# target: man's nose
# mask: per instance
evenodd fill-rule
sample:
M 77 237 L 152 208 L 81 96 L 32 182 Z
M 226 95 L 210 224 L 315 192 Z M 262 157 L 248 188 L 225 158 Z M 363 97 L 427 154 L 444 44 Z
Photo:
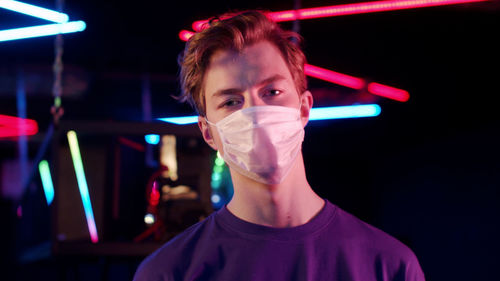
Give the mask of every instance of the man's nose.
M 244 106 L 242 107 L 246 108 L 256 106 L 266 105 L 265 101 L 256 93 L 254 93 L 248 92 L 245 98 Z

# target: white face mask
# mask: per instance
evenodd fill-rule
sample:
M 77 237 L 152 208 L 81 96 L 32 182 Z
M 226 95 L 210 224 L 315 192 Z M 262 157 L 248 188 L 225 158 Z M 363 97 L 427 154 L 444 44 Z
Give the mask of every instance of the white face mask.
M 215 124 L 205 120 L 210 124 L 216 127 L 223 145 L 223 158 L 228 165 L 239 173 L 259 182 L 267 184 L 280 184 L 289 173 L 296 158 L 301 150 L 301 145 L 304 138 L 304 132 L 299 109 L 281 106 L 265 106 L 250 107 L 236 111 Z

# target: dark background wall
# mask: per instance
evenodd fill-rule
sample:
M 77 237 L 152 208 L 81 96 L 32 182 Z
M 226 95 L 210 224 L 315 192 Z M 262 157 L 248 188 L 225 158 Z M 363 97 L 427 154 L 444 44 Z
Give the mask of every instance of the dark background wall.
M 498 94 L 498 53 L 499 1 L 312 20 L 300 22 L 300 33 L 305 39 L 304 47 L 309 63 L 408 90 L 412 98 L 405 103 L 375 97 L 312 79 L 310 85 L 317 106 L 375 102 L 382 106 L 382 114 L 376 118 L 310 122 L 306 130 L 304 152 L 309 182 L 318 193 L 339 206 L 396 237 L 411 247 L 418 257 L 428 280 L 492 280 L 498 263 L 500 163 L 499 111 L 495 101 Z M 145 1 L 140 3 L 117 1 L 66 1 L 66 11 L 72 19 L 86 20 L 87 31 L 64 36 L 65 94 L 63 98 L 64 120 L 141 120 L 141 80 L 146 74 L 151 80 L 153 118 L 191 114 L 191 108 L 179 104 L 169 96 L 179 93 L 176 58 L 184 46 L 177 36 L 180 29 L 190 29 L 191 22 L 231 10 L 262 8 L 274 11 L 293 8 L 293 1 L 187 1 L 176 3 Z M 27 82 L 27 117 L 39 121 L 41 134 L 30 139 L 30 157 L 34 156 L 50 120 L 53 51 L 54 37 L 0 42 L 0 114 L 16 115 L 15 81 L 21 69 Z M 8 250 L 4 259 L 8 269 L 21 280 L 30 279 L 32 274 L 52 279 L 57 276 L 58 262 L 50 261 L 15 271 L 16 241 L 23 237 L 15 218 L 16 203 L 4 198 L 1 217 L 9 226 L 2 243 Z M 80 273 L 80 280 L 94 279 L 92 273 L 102 274 L 102 260 L 84 261 L 66 276 L 70 280 Z M 38 24 L 42 21 L 0 10 L 0 29 Z M 113 262 L 106 276 L 117 280 L 134 271 L 137 260 Z M 16 142 L 0 141 L 2 161 L 16 158 Z M 336 4 L 328 1 L 306 1 L 303 8 Z M 41 6 L 55 8 L 53 1 L 38 1 Z M 39 193 L 30 200 L 43 200 Z M 285 23 L 284 28 L 291 28 L 293 24 Z

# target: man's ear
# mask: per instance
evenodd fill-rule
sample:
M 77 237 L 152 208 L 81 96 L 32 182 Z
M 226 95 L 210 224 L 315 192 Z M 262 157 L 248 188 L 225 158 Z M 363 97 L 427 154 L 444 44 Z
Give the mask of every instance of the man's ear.
M 303 125 L 305 127 L 309 120 L 310 112 L 313 105 L 313 97 L 311 92 L 307 90 L 300 95 L 301 105 L 300 112 Z
M 198 125 L 202 134 L 203 137 L 206 143 L 215 150 L 218 150 L 213 138 L 212 135 L 209 124 L 206 121 L 204 117 L 200 116 L 198 116 Z

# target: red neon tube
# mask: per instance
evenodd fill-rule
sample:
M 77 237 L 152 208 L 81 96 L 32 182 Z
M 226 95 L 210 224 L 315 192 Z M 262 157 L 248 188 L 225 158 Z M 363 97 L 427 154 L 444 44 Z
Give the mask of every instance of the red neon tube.
M 323 80 L 337 84 L 354 89 L 360 90 L 366 87 L 368 92 L 372 94 L 391 99 L 402 102 L 406 102 L 409 98 L 409 94 L 407 91 L 389 86 L 378 83 L 373 82 L 366 85 L 366 81 L 360 78 L 355 77 L 325 69 L 312 65 L 306 64 L 304 67 L 305 73 L 306 75 Z
M 304 67 L 305 74 L 309 76 L 330 82 L 341 85 L 347 87 L 359 90 L 365 87 L 365 81 L 362 79 L 325 69 L 312 65 L 306 64 Z
M 196 33 L 189 31 L 185 30 L 181 30 L 179 33 L 179 38 L 183 41 L 187 41 Z
M 278 22 L 318 18 L 368 13 L 397 10 L 418 8 L 438 6 L 469 3 L 487 1 L 489 0 L 388 0 L 384 1 L 378 1 L 358 3 L 338 5 L 292 10 L 281 11 L 268 13 L 268 16 L 273 20 Z M 208 20 L 199 20 L 201 21 L 196 21 L 192 24 L 194 31 L 200 31 L 203 27 L 204 24 L 208 23 Z
M 274 12 L 268 14 L 268 16 L 276 22 L 318 18 L 327 17 L 378 12 L 387 11 L 418 8 L 466 3 L 486 1 L 488 0 L 405 0 L 388 0 L 386 1 L 379 1 L 358 3 L 312 8 Z
M 373 82 L 368 84 L 367 90 L 371 93 L 380 96 L 396 100 L 401 102 L 405 102 L 408 101 L 409 97 L 410 97 L 408 92 L 404 90 Z
M 27 135 L 27 136 L 36 134 L 38 131 L 38 123 L 34 120 L 5 115 L 0 115 L 0 137 L 15 137 L 23 135 Z

